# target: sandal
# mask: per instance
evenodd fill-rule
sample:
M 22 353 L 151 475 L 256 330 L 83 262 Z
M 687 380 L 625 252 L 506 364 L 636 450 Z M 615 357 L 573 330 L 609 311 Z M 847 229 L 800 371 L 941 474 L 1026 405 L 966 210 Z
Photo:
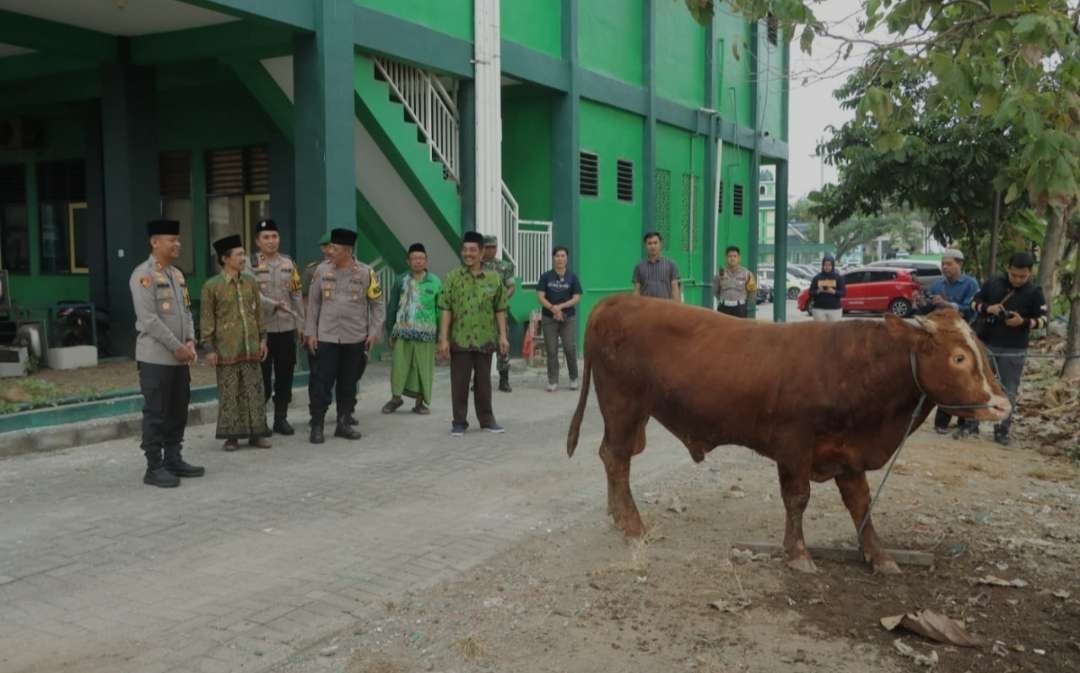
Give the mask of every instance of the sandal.
M 393 413 L 405 403 L 401 398 L 392 399 L 383 406 L 381 410 L 383 414 L 389 414 Z
M 239 445 L 238 440 L 234 439 L 230 439 L 225 442 L 223 446 L 223 450 L 227 452 L 237 451 L 239 449 Z
M 426 405 L 421 402 L 417 402 L 417 403 L 412 410 L 414 413 L 422 415 L 430 415 L 430 409 Z

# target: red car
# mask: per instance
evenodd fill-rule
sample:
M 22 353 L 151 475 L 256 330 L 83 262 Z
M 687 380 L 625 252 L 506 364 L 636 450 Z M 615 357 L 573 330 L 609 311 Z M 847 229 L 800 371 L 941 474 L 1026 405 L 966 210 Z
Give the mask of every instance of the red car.
M 909 269 L 878 267 L 855 268 L 842 274 L 846 285 L 846 294 L 841 300 L 843 312 L 868 312 L 879 313 L 890 312 L 902 318 L 910 315 L 921 287 Z M 809 290 L 803 290 L 798 297 L 798 310 L 811 313 Z

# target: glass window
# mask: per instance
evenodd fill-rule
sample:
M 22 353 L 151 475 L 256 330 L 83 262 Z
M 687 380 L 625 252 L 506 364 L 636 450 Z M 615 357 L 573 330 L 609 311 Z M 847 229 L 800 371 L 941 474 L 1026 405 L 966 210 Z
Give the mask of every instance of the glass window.
M 870 271 L 854 271 L 844 275 L 846 285 L 851 285 L 869 282 Z
M 208 267 L 214 274 L 218 268 L 216 257 L 213 247 L 213 242 L 233 234 L 239 234 L 247 245 L 244 229 L 244 196 L 236 196 L 217 196 L 208 198 L 209 253 L 211 265 Z
M 883 282 L 893 280 L 896 276 L 896 272 L 890 271 L 875 271 L 877 270 L 869 272 L 869 282 Z
M 234 234 L 240 235 L 246 250 L 252 251 L 251 231 L 253 226 L 259 219 L 270 217 L 269 176 L 269 156 L 264 147 L 253 146 L 244 148 L 214 150 L 207 153 L 208 232 L 209 236 L 211 269 L 218 269 L 212 243 L 220 238 Z
M 42 273 L 56 274 L 60 273 L 87 272 L 89 266 L 88 247 L 90 233 L 86 213 L 86 202 L 85 167 L 82 159 L 73 160 L 42 162 L 37 165 L 39 209 L 40 213 L 40 260 Z
M 27 218 L 27 209 L 25 204 L 3 204 L 0 208 L 0 233 L 2 233 L 2 248 L 0 248 L 0 267 L 14 273 L 30 273 L 29 233 Z

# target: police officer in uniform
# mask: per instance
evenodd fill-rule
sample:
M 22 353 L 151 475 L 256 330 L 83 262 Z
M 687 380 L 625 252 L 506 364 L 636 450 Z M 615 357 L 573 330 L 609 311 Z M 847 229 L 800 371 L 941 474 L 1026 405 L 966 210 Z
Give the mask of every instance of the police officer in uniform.
M 502 280 L 507 292 L 506 299 L 508 303 L 516 290 L 515 271 L 513 263 L 500 257 L 498 253 L 498 240 L 496 236 L 486 234 L 484 238 L 483 259 L 483 270 L 495 272 Z M 499 384 L 498 389 L 502 392 L 512 392 L 512 388 L 509 382 L 510 362 L 509 351 L 505 353 L 497 351 L 497 369 L 499 373 Z
M 190 398 L 190 364 L 196 361 L 196 340 L 187 285 L 182 272 L 173 265 L 180 255 L 179 222 L 171 220 L 152 220 L 147 225 L 151 254 L 148 260 L 135 268 L 129 282 L 136 318 L 136 357 L 141 392 L 144 398 L 141 447 L 146 457 L 147 469 L 143 479 L 145 484 L 161 487 L 177 487 L 181 477 L 201 477 L 205 472 L 204 468 L 186 463 L 181 454 Z
M 714 277 L 712 287 L 713 293 L 717 300 L 717 310 L 723 314 L 741 318 L 748 318 L 748 300 L 756 301 L 756 294 L 757 284 L 753 273 L 740 265 L 740 249 L 733 245 L 726 249 L 726 266 L 719 271 Z
M 300 273 L 292 259 L 279 252 L 280 237 L 277 225 L 272 219 L 264 219 L 256 225 L 256 244 L 259 250 L 251 258 L 251 270 L 257 282 L 262 299 L 263 323 L 267 332 L 268 356 L 262 363 L 263 390 L 267 402 L 273 395 L 274 407 L 273 433 L 293 436 L 294 430 L 286 419 L 291 395 L 297 348 L 297 336 L 304 326 L 304 306 L 302 298 Z
M 310 413 L 310 442 L 317 445 L 324 442 L 324 418 L 331 402 L 331 391 L 336 384 L 336 401 L 337 421 L 334 436 L 353 440 L 361 438 L 361 433 L 348 424 L 356 404 L 357 384 L 366 366 L 367 354 L 379 339 L 385 321 L 385 307 L 377 276 L 370 267 L 357 261 L 354 255 L 355 230 L 332 229 L 327 261 L 316 268 L 310 289 L 304 333 L 307 349 L 315 355 L 309 383 Z

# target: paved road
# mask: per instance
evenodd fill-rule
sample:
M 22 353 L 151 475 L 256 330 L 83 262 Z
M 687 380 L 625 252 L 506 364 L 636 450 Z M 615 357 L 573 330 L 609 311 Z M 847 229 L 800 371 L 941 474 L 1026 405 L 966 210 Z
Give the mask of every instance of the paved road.
M 208 474 L 169 491 L 141 485 L 142 458 L 132 441 L 109 442 L 66 451 L 0 460 L 0 671 L 203 672 L 265 671 L 346 626 L 369 607 L 402 592 L 455 576 L 503 549 L 531 531 L 582 516 L 602 517 L 602 469 L 595 454 L 601 428 L 594 410 L 589 416 L 577 458 L 567 461 L 562 439 L 577 396 L 568 392 L 544 393 L 539 372 L 516 375 L 514 394 L 498 394 L 496 412 L 509 431 L 501 436 L 472 432 L 458 440 L 448 438 L 448 370 L 438 369 L 435 413 L 425 418 L 401 411 L 390 418 L 378 414 L 387 390 L 385 365 L 370 367 L 360 402 L 362 441 L 331 440 L 317 448 L 298 436 L 286 442 L 276 436 L 273 450 L 222 453 L 209 425 L 189 431 L 187 459 L 207 466 Z M 633 463 L 638 489 L 650 479 L 693 469 L 684 449 L 653 423 L 649 450 Z

